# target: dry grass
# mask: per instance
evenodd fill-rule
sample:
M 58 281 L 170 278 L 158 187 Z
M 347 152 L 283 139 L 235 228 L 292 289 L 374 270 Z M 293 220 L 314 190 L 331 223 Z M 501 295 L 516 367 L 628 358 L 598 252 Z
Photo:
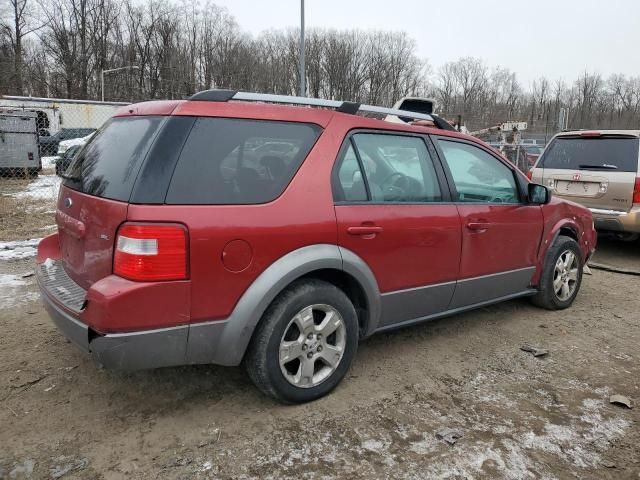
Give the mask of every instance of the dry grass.
M 30 198 L 15 198 L 11 195 L 24 190 L 33 179 L 14 179 L 0 178 L 0 241 L 22 240 L 46 236 L 55 229 L 47 227 L 55 224 L 55 214 L 51 212 L 55 207 L 55 199 L 43 201 Z

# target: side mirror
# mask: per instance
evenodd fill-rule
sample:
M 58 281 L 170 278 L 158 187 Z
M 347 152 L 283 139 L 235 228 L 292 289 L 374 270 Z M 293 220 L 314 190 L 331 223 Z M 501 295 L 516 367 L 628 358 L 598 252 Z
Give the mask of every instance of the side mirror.
M 528 183 L 528 200 L 530 204 L 534 204 L 539 205 L 548 204 L 551 200 L 552 193 L 548 188 L 542 185 L 533 183 Z

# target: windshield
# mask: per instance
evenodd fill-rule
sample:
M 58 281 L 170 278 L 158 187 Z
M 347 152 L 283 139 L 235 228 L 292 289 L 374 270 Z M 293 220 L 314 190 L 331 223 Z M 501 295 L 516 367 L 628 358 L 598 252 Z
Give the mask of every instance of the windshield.
M 581 138 L 566 137 L 557 137 L 550 145 L 543 155 L 541 162 L 542 168 L 579 170 L 584 169 L 597 169 L 627 172 L 636 172 L 638 167 L 639 147 L 639 138 L 611 137 Z
M 122 201 L 128 201 L 137 175 L 141 165 L 159 129 L 164 117 L 148 116 L 146 117 L 133 117 L 115 118 L 108 122 L 96 133 L 79 153 L 65 175 L 65 185 L 87 194 Z

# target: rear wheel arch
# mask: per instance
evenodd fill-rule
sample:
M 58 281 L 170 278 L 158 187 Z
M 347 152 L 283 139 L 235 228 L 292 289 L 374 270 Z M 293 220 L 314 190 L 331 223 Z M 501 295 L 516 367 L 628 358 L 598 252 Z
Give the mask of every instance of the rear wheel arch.
M 315 270 L 299 278 L 302 279 L 318 279 L 332 284 L 344 292 L 354 305 L 357 314 L 360 333 L 360 337 L 366 336 L 371 319 L 370 301 L 368 299 L 364 288 L 356 278 L 343 270 L 331 268 L 332 269 L 325 269 Z
M 376 328 L 380 311 L 380 296 L 375 277 L 364 261 L 351 252 L 345 250 L 334 244 L 317 244 L 295 250 L 278 259 L 256 278 L 239 300 L 230 316 L 226 319 L 223 331 L 214 338 L 208 332 L 207 324 L 191 325 L 187 359 L 187 363 L 214 363 L 231 366 L 240 365 L 252 337 L 269 306 L 293 283 L 302 278 L 317 278 L 333 284 L 342 290 L 356 306 L 365 307 L 357 312 L 363 315 L 360 327 L 360 336 L 368 335 Z

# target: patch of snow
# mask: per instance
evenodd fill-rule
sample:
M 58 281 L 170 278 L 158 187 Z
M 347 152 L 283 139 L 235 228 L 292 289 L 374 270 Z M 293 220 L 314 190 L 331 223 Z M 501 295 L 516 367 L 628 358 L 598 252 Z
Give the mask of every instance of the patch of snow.
M 37 179 L 27 185 L 24 191 L 13 194 L 12 197 L 19 199 L 46 200 L 55 201 L 57 197 L 59 188 L 61 183 L 61 178 L 55 175 L 40 175 Z
M 34 292 L 24 292 L 24 288 L 31 283 L 26 281 L 21 276 L 6 274 L 0 274 L 0 310 L 11 308 L 23 303 L 27 303 L 34 300 L 39 296 Z
M 45 157 L 41 157 L 42 165 L 43 169 L 51 168 L 55 168 L 55 166 L 56 160 L 60 157 L 56 156 L 49 156 Z
M 22 240 L 18 241 L 0 242 L 0 260 L 16 260 L 33 257 L 37 252 L 37 246 L 41 239 L 37 238 L 36 239 Z
M 378 440 L 370 439 L 368 440 L 367 440 L 362 443 L 362 447 L 367 450 L 374 451 L 378 451 L 384 448 L 386 446 L 385 445 L 382 441 Z
M 409 449 L 415 453 L 423 455 L 431 452 L 435 450 L 439 447 L 439 444 L 433 437 L 425 436 L 422 440 L 411 443 Z

